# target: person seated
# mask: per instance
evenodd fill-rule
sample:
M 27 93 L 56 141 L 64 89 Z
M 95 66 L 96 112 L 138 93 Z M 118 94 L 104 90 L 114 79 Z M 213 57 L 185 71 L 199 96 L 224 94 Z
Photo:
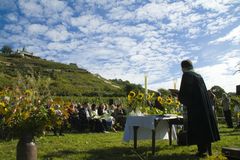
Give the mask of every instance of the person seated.
M 69 106 L 68 110 L 69 118 L 68 120 L 71 126 L 71 130 L 73 130 L 77 129 L 78 125 L 78 120 L 79 116 L 78 118 L 78 112 L 77 105 L 73 103 Z
M 104 121 L 102 121 L 102 117 L 98 114 L 98 108 L 96 104 L 92 104 L 90 110 L 89 109 L 90 113 L 91 117 L 90 116 L 89 123 L 89 128 L 91 132 L 106 132 L 106 127 L 105 127 L 106 125 Z
M 107 130 L 111 130 L 115 132 L 116 132 L 116 131 L 114 127 L 115 121 L 114 117 L 112 116 L 112 112 L 114 112 L 107 109 L 107 105 L 103 104 L 101 104 L 98 109 L 98 112 L 101 117 L 101 118 L 104 124 L 105 122 L 106 124 L 106 128 Z
M 83 131 L 89 128 L 89 123 L 91 119 L 91 114 L 89 106 L 89 103 L 85 102 L 86 103 L 83 103 L 82 107 L 79 107 L 79 113 L 78 111 L 79 121 L 79 131 Z
M 114 111 L 113 116 L 115 119 L 115 124 L 116 128 L 118 128 L 120 130 L 124 129 L 126 120 L 126 112 L 124 108 L 123 108 L 121 104 L 117 104 L 117 106 L 115 110 Z

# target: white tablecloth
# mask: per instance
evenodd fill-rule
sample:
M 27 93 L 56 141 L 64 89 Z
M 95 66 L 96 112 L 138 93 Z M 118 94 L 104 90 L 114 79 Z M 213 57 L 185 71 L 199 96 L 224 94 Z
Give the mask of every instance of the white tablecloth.
M 160 116 L 160 121 L 155 129 L 154 127 L 154 120 L 157 118 L 159 118 L 158 116 L 150 115 L 146 115 L 148 116 L 128 116 L 126 122 L 124 130 L 124 135 L 123 140 L 126 141 L 133 140 L 133 126 L 139 126 L 138 130 L 137 131 L 137 138 L 138 140 L 145 139 L 152 139 L 152 131 L 154 128 L 156 132 L 156 139 L 169 139 L 168 133 L 169 129 L 169 125 L 168 124 L 167 119 L 175 118 L 177 117 L 168 116 L 170 117 L 161 117 Z M 172 131 L 172 140 L 173 140 L 177 138 L 176 134 L 176 130 L 174 125 L 173 124 Z

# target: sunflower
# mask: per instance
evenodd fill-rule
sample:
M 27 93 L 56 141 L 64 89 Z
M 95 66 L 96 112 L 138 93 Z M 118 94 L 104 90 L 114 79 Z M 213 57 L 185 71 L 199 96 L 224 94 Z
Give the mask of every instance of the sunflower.
M 5 103 L 1 102 L 0 103 L 0 114 L 5 115 L 8 110 L 5 105 Z
M 147 95 L 147 100 L 152 100 L 154 96 L 154 92 L 152 93 Z
M 158 96 L 157 99 L 160 104 L 163 104 L 164 100 L 163 99 L 161 96 Z
M 173 102 L 172 98 L 168 97 L 166 100 L 166 103 L 169 105 L 173 103 Z
M 139 92 L 137 96 L 138 101 L 139 100 L 142 100 L 144 96 L 144 94 L 140 92 Z
M 179 108 L 180 104 L 180 103 L 177 99 L 176 101 L 176 108 Z
M 134 100 L 133 99 L 136 95 L 137 94 L 133 91 L 130 91 L 128 95 L 128 100 L 130 101 Z

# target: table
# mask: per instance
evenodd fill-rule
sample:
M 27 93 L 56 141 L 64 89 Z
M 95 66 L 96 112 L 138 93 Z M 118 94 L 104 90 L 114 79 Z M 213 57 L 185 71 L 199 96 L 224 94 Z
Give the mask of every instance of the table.
M 127 116 L 127 118 L 124 130 L 124 135 L 123 140 L 128 142 L 131 140 L 135 141 L 134 142 L 134 149 L 138 148 L 137 147 L 137 140 L 140 139 L 152 139 L 152 153 L 154 156 L 155 152 L 155 143 L 156 139 L 169 139 L 169 143 L 171 146 L 172 142 L 172 139 L 177 139 L 176 129 L 174 125 L 181 125 L 183 124 L 183 120 L 182 116 L 170 115 L 161 116 L 157 115 L 148 115 L 146 116 Z

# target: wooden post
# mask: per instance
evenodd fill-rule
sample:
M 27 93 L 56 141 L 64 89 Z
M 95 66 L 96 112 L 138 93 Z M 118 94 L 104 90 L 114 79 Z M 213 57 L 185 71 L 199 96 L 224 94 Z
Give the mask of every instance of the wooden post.
M 137 131 L 139 127 L 140 126 L 133 126 L 134 136 L 134 149 L 138 148 L 137 147 Z
M 168 120 L 169 128 L 169 133 L 168 131 L 169 139 L 169 145 L 172 145 L 172 124 L 171 120 Z
M 152 131 L 152 154 L 155 155 L 155 146 L 156 136 L 155 138 L 156 132 L 154 128 Z

